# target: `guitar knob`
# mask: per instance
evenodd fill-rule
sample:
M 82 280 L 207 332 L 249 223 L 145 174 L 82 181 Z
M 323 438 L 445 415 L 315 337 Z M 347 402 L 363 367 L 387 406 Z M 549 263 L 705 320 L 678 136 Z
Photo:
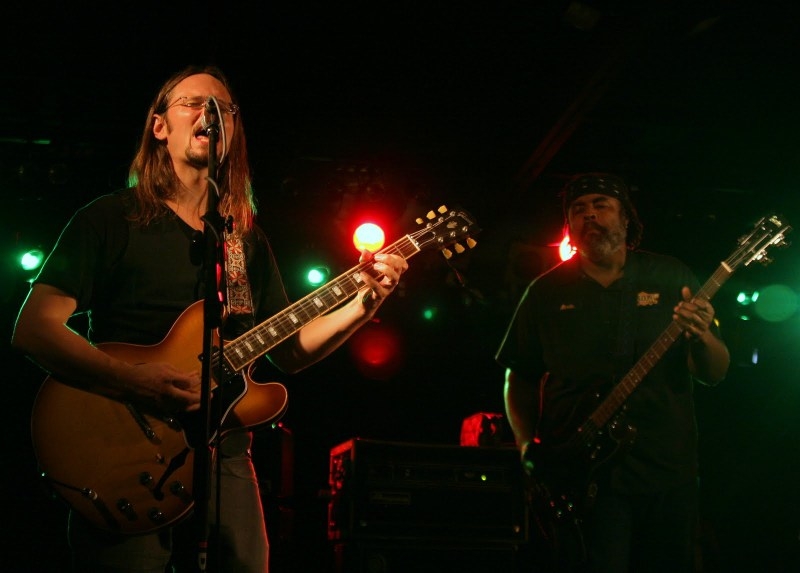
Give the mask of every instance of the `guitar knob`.
M 121 498 L 117 501 L 116 506 L 119 511 L 124 514 L 127 519 L 132 521 L 136 519 L 136 514 L 134 510 L 133 506 L 129 500 L 125 498 Z
M 187 503 L 191 503 L 191 497 L 189 493 L 186 489 L 184 485 L 180 481 L 176 481 L 170 484 L 170 489 L 171 493 L 180 498 L 183 502 Z
M 141 485 L 148 486 L 152 483 L 154 478 L 153 477 L 149 472 L 142 472 L 139 477 L 139 481 Z
M 155 523 L 162 523 L 165 521 L 165 517 L 164 513 L 157 508 L 151 508 L 148 512 L 148 518 Z

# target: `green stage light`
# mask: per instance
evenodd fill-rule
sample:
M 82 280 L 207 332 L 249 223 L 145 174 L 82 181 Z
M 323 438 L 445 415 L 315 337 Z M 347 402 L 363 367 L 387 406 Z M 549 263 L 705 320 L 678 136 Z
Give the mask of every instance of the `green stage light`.
M 754 300 L 754 312 L 760 318 L 768 322 L 781 322 L 790 318 L 796 314 L 799 306 L 798 295 L 793 289 L 786 285 L 780 284 L 767 285 L 762 289 L 761 296 Z
M 22 269 L 26 271 L 30 271 L 38 269 L 43 263 L 45 256 L 43 252 L 39 249 L 31 249 L 19 256 L 19 264 Z
M 749 305 L 754 303 L 759 299 L 759 293 L 756 289 L 756 291 L 740 291 L 738 294 L 736 299 L 739 304 L 744 306 Z
M 306 275 L 306 279 L 309 285 L 314 286 L 319 286 L 327 282 L 330 273 L 327 267 L 320 266 L 316 266 L 308 270 Z

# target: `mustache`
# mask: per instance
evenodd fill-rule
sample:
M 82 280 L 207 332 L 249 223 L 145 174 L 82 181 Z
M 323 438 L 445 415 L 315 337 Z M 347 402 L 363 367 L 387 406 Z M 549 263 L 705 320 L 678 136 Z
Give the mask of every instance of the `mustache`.
M 589 221 L 584 224 L 581 235 L 584 236 L 591 231 L 596 231 L 604 235 L 608 233 L 607 229 L 599 224 L 593 221 Z

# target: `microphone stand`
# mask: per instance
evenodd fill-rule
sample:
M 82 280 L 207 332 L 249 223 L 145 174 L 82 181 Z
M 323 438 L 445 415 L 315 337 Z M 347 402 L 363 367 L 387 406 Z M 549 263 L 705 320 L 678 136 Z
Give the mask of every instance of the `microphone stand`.
M 225 223 L 218 211 L 218 189 L 216 183 L 217 160 L 216 151 L 219 132 L 218 121 L 213 121 L 207 128 L 208 140 L 208 173 L 207 212 L 202 218 L 205 224 L 204 232 L 205 244 L 204 265 L 205 283 L 204 329 L 201 377 L 200 434 L 197 443 L 193 467 L 194 482 L 193 495 L 195 502 L 194 522 L 196 526 L 197 552 L 197 570 L 205 573 L 208 560 L 210 480 L 212 461 L 212 436 L 219 438 L 219 419 L 212 419 L 211 402 L 212 369 L 216 363 L 221 369 L 222 361 L 221 335 L 215 361 L 214 336 L 222 324 L 222 306 L 219 295 L 220 291 L 217 269 L 224 267 L 222 235 Z

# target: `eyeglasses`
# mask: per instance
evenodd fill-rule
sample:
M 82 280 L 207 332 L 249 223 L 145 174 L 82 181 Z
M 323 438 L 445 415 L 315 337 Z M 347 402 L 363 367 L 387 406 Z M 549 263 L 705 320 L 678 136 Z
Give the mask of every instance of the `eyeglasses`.
M 207 97 L 197 96 L 181 96 L 168 105 L 166 109 L 176 106 L 180 106 L 196 110 L 199 110 L 204 108 L 208 99 Z M 217 98 L 216 100 L 222 113 L 231 116 L 236 116 L 240 109 L 237 104 L 226 102 Z

